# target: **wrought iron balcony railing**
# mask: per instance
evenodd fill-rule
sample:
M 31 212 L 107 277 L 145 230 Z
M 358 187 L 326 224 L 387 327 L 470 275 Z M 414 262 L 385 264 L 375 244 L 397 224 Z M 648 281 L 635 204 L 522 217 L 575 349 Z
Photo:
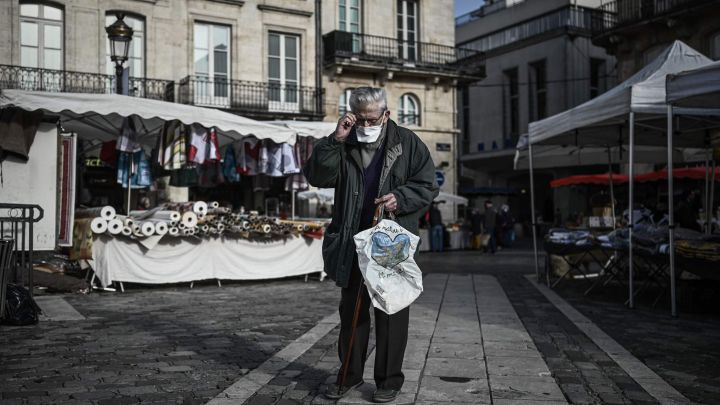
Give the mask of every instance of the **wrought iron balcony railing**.
M 114 93 L 116 77 L 112 75 L 36 68 L 8 65 L 0 65 L 0 89 L 19 89 L 31 91 L 65 92 L 82 93 L 94 93 L 105 94 Z M 129 82 L 129 90 L 128 95 L 136 97 L 155 99 L 167 101 L 174 101 L 174 82 L 165 80 L 130 77 Z
M 303 116 L 307 118 L 321 118 L 324 114 L 324 108 L 322 100 L 323 90 L 313 87 L 290 85 L 283 85 L 279 83 L 246 81 L 204 77 L 199 75 L 185 77 L 179 81 L 178 92 L 178 103 L 218 108 L 261 117 Z
M 700 5 L 712 3 L 718 3 L 717 1 L 699 0 L 613 0 L 603 3 L 600 8 L 601 13 L 597 14 L 593 26 L 593 31 L 594 35 L 601 35 L 622 26 L 630 25 L 664 16 L 668 14 L 686 9 L 690 6 Z
M 475 50 L 431 43 L 406 41 L 393 38 L 339 31 L 333 31 L 323 36 L 325 63 L 330 65 L 340 59 L 345 59 L 353 61 L 388 63 L 392 64 L 430 69 L 438 69 L 457 70 L 460 62 L 466 60 L 478 57 L 480 53 Z

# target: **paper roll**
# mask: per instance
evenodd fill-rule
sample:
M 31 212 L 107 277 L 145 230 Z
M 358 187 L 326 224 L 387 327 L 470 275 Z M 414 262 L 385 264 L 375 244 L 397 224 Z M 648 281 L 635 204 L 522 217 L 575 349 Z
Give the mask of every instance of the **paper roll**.
M 145 221 L 140 225 L 140 229 L 141 233 L 145 236 L 150 236 L 154 234 L 155 230 L 155 224 L 149 221 Z
M 108 232 L 113 235 L 117 235 L 121 233 L 122 233 L 124 227 L 123 222 L 119 219 L 116 218 L 109 221 L 107 227 Z
M 164 235 L 168 233 L 169 228 L 166 222 L 155 222 L 154 224 L 155 230 L 155 234 L 160 235 Z
M 193 204 L 193 212 L 197 214 L 207 214 L 208 210 L 208 205 L 206 202 L 202 201 L 198 201 Z
M 132 229 L 128 226 L 124 226 L 122 229 L 122 234 L 126 236 L 128 236 L 132 235 Z
M 272 229 L 270 225 L 268 224 L 266 224 L 262 226 L 262 231 L 267 234 L 268 233 L 270 233 L 271 229 Z
M 176 227 L 170 227 L 168 230 L 168 234 L 172 236 L 178 236 L 178 235 L 180 232 L 180 230 Z
M 218 224 L 217 227 L 218 232 L 222 233 L 225 229 L 225 225 L 221 224 Z
M 181 222 L 185 225 L 186 228 L 192 228 L 196 226 L 198 222 L 198 219 L 196 214 L 192 212 L 186 212 L 182 214 Z
M 210 228 L 210 226 L 208 225 L 202 225 L 200 228 L 201 231 L 204 232 L 208 232 Z
M 75 218 L 89 218 L 98 217 L 102 218 L 106 220 L 114 219 L 116 215 L 115 209 L 111 206 L 106 206 L 102 207 L 83 208 L 75 210 Z
M 97 217 L 99 218 L 94 218 L 91 222 L 91 229 L 93 233 L 100 234 L 106 232 L 108 228 L 108 221 L 103 218 Z
M 214 209 L 219 208 L 220 204 L 218 203 L 220 202 L 214 201 L 208 203 L 208 208 Z
M 183 230 L 187 228 L 185 224 L 181 222 L 177 224 L 177 228 L 180 230 Z

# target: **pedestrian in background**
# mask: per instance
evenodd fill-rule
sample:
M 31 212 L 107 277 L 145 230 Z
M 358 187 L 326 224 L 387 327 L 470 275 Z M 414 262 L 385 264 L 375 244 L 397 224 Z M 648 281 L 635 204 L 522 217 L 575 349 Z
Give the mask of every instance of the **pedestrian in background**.
M 419 220 L 438 193 L 434 165 L 427 147 L 416 134 L 391 120 L 384 88 L 360 87 L 352 91 L 349 98 L 350 111 L 342 116 L 333 134 L 318 141 L 304 169 L 304 174 L 311 185 L 323 188 L 335 188 L 336 196 L 332 220 L 326 231 L 322 248 L 325 272 L 342 288 L 339 312 L 341 323 L 338 351 L 340 361 L 344 362 L 352 339 L 352 346 L 347 364 L 343 364 L 335 384 L 329 385 L 324 395 L 331 400 L 341 399 L 362 383 L 370 330 L 370 298 L 364 287 L 353 237 L 356 233 L 371 228 L 376 206 L 383 203 L 385 211 L 395 215 L 395 222 L 417 236 Z M 376 351 L 374 377 L 377 388 L 372 398 L 374 402 L 390 402 L 396 398 L 404 382 L 402 367 L 408 337 L 409 311 L 409 307 L 391 315 L 375 308 Z M 359 296 L 361 304 L 355 337 L 351 337 L 356 304 Z M 348 370 L 343 383 L 342 369 Z
M 443 234 L 444 231 L 443 226 L 442 216 L 437 203 L 433 202 L 429 214 L 429 219 L 431 231 L 431 249 L 435 252 L 443 252 L 443 246 L 444 241 Z
M 510 211 L 510 208 L 508 204 L 503 204 L 500 211 L 499 216 L 499 232 L 501 236 L 499 240 L 503 247 L 510 247 L 515 240 L 514 229 L 515 220 Z
M 497 212 L 493 206 L 492 200 L 485 200 L 484 227 L 485 233 L 489 235 L 488 245 L 491 253 L 495 255 L 497 248 L 497 235 L 496 237 Z
M 471 220 L 470 218 L 471 225 L 472 243 L 472 249 L 477 250 L 481 249 L 482 245 L 483 221 L 483 217 L 479 209 L 476 208 L 472 210 Z

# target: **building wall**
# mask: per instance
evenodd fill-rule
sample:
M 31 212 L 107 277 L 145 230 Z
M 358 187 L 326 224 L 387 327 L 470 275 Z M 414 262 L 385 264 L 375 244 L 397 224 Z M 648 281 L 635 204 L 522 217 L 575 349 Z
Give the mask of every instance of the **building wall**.
M 177 80 L 194 73 L 193 48 L 194 22 L 200 22 L 230 26 L 230 71 L 231 79 L 266 82 L 267 78 L 268 32 L 275 31 L 300 35 L 301 85 L 315 87 L 315 54 L 314 1 L 280 0 L 248 0 L 242 5 L 217 1 L 197 0 L 158 0 L 154 2 L 131 0 L 57 0 L 53 2 L 64 7 L 64 70 L 94 73 L 103 73 L 107 71 L 105 18 L 108 11 L 122 11 L 145 17 L 145 56 L 146 78 Z M 19 24 L 19 0 L 5 0 L 9 13 L 0 13 L 0 35 L 11 40 L 0 43 L 0 64 L 20 65 Z M 275 6 L 274 10 L 257 6 Z

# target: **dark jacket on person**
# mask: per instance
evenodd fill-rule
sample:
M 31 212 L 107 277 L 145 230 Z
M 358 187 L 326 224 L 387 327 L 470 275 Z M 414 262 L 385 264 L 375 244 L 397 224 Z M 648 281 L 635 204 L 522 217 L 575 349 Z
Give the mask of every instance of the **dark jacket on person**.
M 484 223 L 485 231 L 488 232 L 496 228 L 497 216 L 497 212 L 494 207 L 486 208 L 484 216 Z
M 437 206 L 432 206 L 430 209 L 430 213 L 429 220 L 430 226 L 433 227 L 439 225 L 443 225 L 441 213 Z
M 331 135 L 318 141 L 314 147 L 312 154 L 303 171 L 309 183 L 316 187 L 335 188 L 333 218 L 324 235 L 322 250 L 325 272 L 341 287 L 347 287 L 356 252 L 353 237 L 360 229 L 362 209 L 364 199 L 364 170 L 356 134 L 354 128 L 344 142 L 339 142 Z M 435 168 L 427 147 L 418 136 L 408 129 L 397 126 L 394 121 L 388 119 L 383 161 L 379 183 L 377 197 L 393 192 L 397 200 L 396 222 L 409 231 L 417 235 L 419 219 L 427 210 L 433 200 L 438 194 L 439 189 L 435 179 Z

